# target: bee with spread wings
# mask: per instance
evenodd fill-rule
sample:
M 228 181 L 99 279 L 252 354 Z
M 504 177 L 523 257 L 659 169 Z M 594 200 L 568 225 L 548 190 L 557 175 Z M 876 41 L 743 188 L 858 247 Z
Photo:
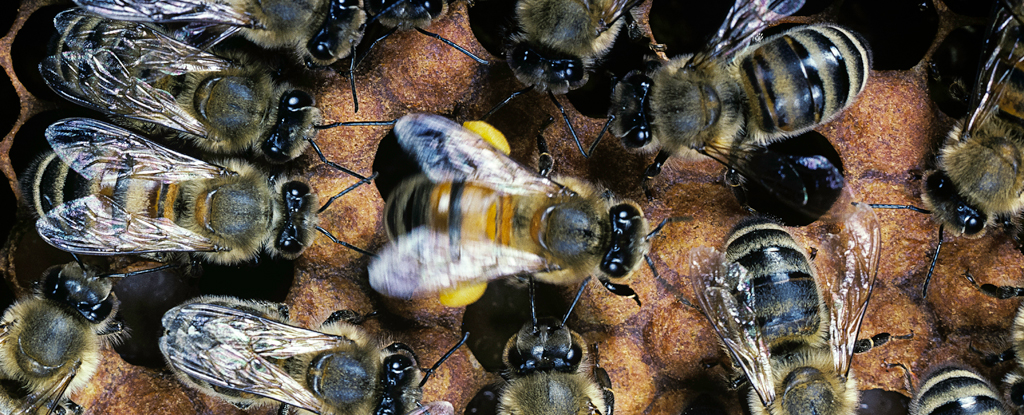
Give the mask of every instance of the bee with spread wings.
M 288 405 L 318 414 L 348 414 L 451 415 L 455 411 L 450 403 L 443 401 L 421 404 L 422 386 L 433 370 L 421 375 L 415 355 L 409 346 L 397 342 L 386 345 L 378 342 L 356 325 L 364 318 L 346 310 L 333 313 L 321 326 L 322 332 L 296 327 L 288 323 L 287 309 L 284 305 L 243 300 L 230 297 L 205 296 L 171 309 L 162 318 L 165 333 L 160 340 L 160 348 L 170 366 L 181 381 L 208 394 L 225 400 L 243 409 L 281 402 L 283 414 Z M 435 367 L 462 345 L 461 341 Z
M 752 414 L 792 415 L 809 413 L 847 415 L 855 413 L 859 393 L 849 371 L 855 344 L 877 271 L 880 251 L 880 230 L 872 209 L 864 203 L 853 204 L 851 192 L 847 191 L 825 219 L 841 232 L 825 234 L 826 248 L 818 251 L 838 254 L 831 258 L 818 257 L 817 264 L 827 263 L 835 276 L 815 272 L 804 250 L 785 229 L 769 221 L 757 218 L 740 223 L 731 234 L 724 253 L 708 248 L 698 248 L 691 252 L 691 283 L 701 309 L 721 339 L 736 366 L 740 367 L 753 388 L 749 401 Z
M 759 42 L 753 42 L 771 23 L 800 10 L 804 0 L 737 0 L 706 48 L 693 55 L 684 55 L 662 63 L 652 71 L 630 73 L 614 88 L 609 116 L 609 130 L 627 147 L 646 152 L 659 151 L 654 161 L 644 172 L 645 181 L 659 174 L 662 166 L 672 155 L 692 160 L 703 153 L 727 164 L 740 157 L 729 158 L 737 141 L 758 146 L 806 132 L 830 120 L 853 102 L 866 85 L 870 68 L 870 54 L 859 36 L 844 28 L 829 24 L 801 25 Z
M 114 116 L 119 123 L 153 133 L 173 133 L 194 143 L 205 151 L 236 154 L 250 149 L 272 162 L 285 162 L 301 155 L 316 136 L 321 114 L 310 94 L 272 79 L 269 68 L 245 56 L 237 56 L 234 62 L 178 41 L 147 24 L 107 19 L 79 9 L 63 11 L 53 19 L 59 34 L 52 54 L 39 63 L 39 70 L 50 88 L 69 101 Z
M 413 113 L 398 120 L 393 130 L 403 150 L 414 157 L 424 174 L 404 181 L 389 196 L 384 212 L 385 226 L 391 241 L 369 265 L 369 280 L 374 289 L 389 296 L 408 298 L 479 283 L 506 276 L 529 274 L 542 281 L 558 284 L 575 283 L 594 273 L 611 290 L 622 295 L 635 295 L 623 284 L 633 274 L 649 247 L 648 225 L 638 205 L 629 201 L 620 201 L 591 184 L 567 177 L 548 178 L 525 168 L 488 144 L 478 135 L 441 116 Z
M 328 233 L 317 225 L 317 196 L 305 182 L 272 176 L 241 160 L 227 160 L 218 166 L 169 150 L 125 129 L 92 119 L 74 118 L 62 120 L 48 127 L 45 134 L 54 151 L 41 157 L 22 178 L 23 188 L 31 190 L 29 202 L 38 216 L 36 227 L 43 240 L 60 249 L 74 253 L 90 255 L 114 255 L 171 252 L 195 252 L 208 261 L 223 264 L 235 264 L 252 258 L 262 251 L 289 259 L 297 258 L 312 242 L 316 231 Z M 341 194 L 369 180 L 365 178 Z

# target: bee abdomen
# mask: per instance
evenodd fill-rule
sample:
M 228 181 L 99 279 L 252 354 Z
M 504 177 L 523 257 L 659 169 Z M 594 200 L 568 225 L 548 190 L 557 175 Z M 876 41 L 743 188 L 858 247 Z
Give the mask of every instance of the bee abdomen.
M 429 213 L 432 209 L 431 201 L 435 185 L 422 176 L 403 181 L 392 193 L 385 207 L 384 214 L 386 231 L 389 237 L 393 240 L 400 235 L 406 234 L 417 227 L 430 225 L 430 217 Z
M 956 367 L 950 367 L 939 370 L 928 376 L 911 402 L 910 411 L 911 415 L 935 415 L 954 414 L 971 415 L 994 414 L 1003 414 L 1007 413 L 996 392 L 988 382 L 980 376 L 972 371 Z
M 802 132 L 828 120 L 852 102 L 865 86 L 869 69 L 869 53 L 856 35 L 842 28 L 829 25 L 815 25 L 796 28 L 767 40 L 739 61 L 743 86 L 751 100 L 751 105 L 748 123 L 753 131 L 761 131 L 771 138 L 793 135 Z
M 87 195 L 90 187 L 90 182 L 80 175 L 72 170 L 51 151 L 42 156 L 27 169 L 21 184 L 23 190 L 30 193 L 30 203 L 35 215 L 41 217 L 54 208 L 67 201 L 78 199 Z

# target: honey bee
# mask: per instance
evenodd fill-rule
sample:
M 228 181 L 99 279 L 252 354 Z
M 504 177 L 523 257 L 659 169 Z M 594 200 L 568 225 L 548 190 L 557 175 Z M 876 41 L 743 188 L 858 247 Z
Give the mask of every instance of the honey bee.
M 999 354 L 989 354 L 984 356 L 985 363 L 991 365 L 997 364 L 1009 360 L 1014 361 L 1015 365 L 1006 375 L 1003 380 L 1006 387 L 1006 401 L 1011 403 L 1018 408 L 1024 407 L 1024 306 L 1020 306 L 1013 321 L 1011 332 L 1011 347 Z M 986 295 L 1002 300 L 1016 297 L 1024 296 L 1024 287 L 1000 286 L 989 284 L 979 284 L 968 271 L 964 276 L 973 286 Z M 971 350 L 977 351 L 971 346 Z
M 869 52 L 856 34 L 844 28 L 828 24 L 799 26 L 759 42 L 751 44 L 771 22 L 796 12 L 804 4 L 803 0 L 768 1 L 764 0 L 736 0 L 722 25 L 703 51 L 672 59 L 647 72 L 632 72 L 615 86 L 609 116 L 610 132 L 622 140 L 623 146 L 652 152 L 659 148 L 657 156 L 644 174 L 648 180 L 659 174 L 663 164 L 673 155 L 691 159 L 702 153 L 726 163 L 743 147 L 759 146 L 805 132 L 832 119 L 853 102 L 866 85 L 870 66 Z
M 270 175 L 241 160 L 226 160 L 220 165 L 210 164 L 164 148 L 123 128 L 91 119 L 72 118 L 62 120 L 48 127 L 45 134 L 54 151 L 41 157 L 23 178 L 23 188 L 30 189 L 29 203 L 39 218 L 35 225 L 43 240 L 60 249 L 78 254 L 105 255 L 193 252 L 206 261 L 228 265 L 253 258 L 261 251 L 288 259 L 295 259 L 312 243 L 315 230 L 352 249 L 360 249 L 337 240 L 317 224 L 317 196 L 306 183 Z M 366 182 L 368 178 L 342 192 L 338 196 Z
M 548 178 L 525 168 L 489 145 L 477 134 L 444 117 L 425 114 L 411 114 L 398 119 L 393 130 L 402 149 L 416 160 L 424 174 L 405 181 L 389 194 L 384 213 L 385 227 L 391 241 L 369 265 L 370 284 L 375 290 L 388 296 L 408 298 L 479 283 L 505 276 L 531 274 L 540 281 L 557 284 L 570 284 L 594 273 L 609 290 L 621 295 L 636 296 L 625 284 L 649 249 L 649 240 L 666 222 L 648 234 L 648 225 L 637 203 L 617 199 L 593 185 L 570 177 Z
M 112 281 L 93 267 L 76 262 L 50 267 L 37 284 L 31 297 L 20 300 L 8 308 L 0 321 L 0 376 L 22 387 L 16 390 L 5 388 L 0 393 L 0 410 L 5 414 L 80 414 L 83 409 L 68 399 L 69 395 L 83 389 L 101 364 L 100 349 L 103 345 L 117 341 L 123 330 L 120 324 L 111 320 L 117 312 L 118 301 L 111 291 Z
M 444 401 L 421 404 L 422 386 L 433 371 L 465 341 L 465 337 L 424 375 L 420 373 L 415 353 L 406 344 L 379 342 L 356 325 L 363 318 L 348 310 L 335 312 L 315 331 L 293 326 L 288 318 L 286 305 L 248 301 L 231 297 L 203 296 L 171 309 L 163 317 L 164 335 L 160 340 L 160 348 L 169 364 L 182 382 L 212 396 L 222 398 L 242 409 L 280 402 L 284 414 L 288 405 L 318 414 L 372 414 L 445 415 L 454 413 L 453 405 Z
M 210 46 L 237 33 L 261 47 L 276 49 L 290 49 L 306 66 L 325 66 L 349 56 L 362 39 L 366 15 L 361 0 L 316 0 L 308 1 L 286 0 L 253 0 L 231 1 L 205 0 L 151 1 L 147 0 L 75 0 L 76 4 L 87 11 L 112 19 L 138 22 L 161 23 L 188 23 L 182 34 L 193 39 L 212 37 L 206 46 Z
M 499 393 L 497 414 L 502 415 L 559 413 L 558 414 L 614 415 L 614 397 L 610 378 L 605 370 L 596 364 L 592 368 L 588 363 L 588 356 L 583 337 L 564 325 L 590 279 L 589 276 L 582 284 L 570 308 L 560 322 L 551 317 L 538 320 L 536 316 L 508 341 L 502 358 L 508 370 L 504 375 L 508 382 Z M 531 306 L 533 300 L 531 289 Z
M 255 61 L 243 58 L 236 63 L 203 51 L 173 39 L 147 24 L 107 19 L 78 9 L 71 9 L 56 15 L 54 22 L 59 34 L 52 54 L 38 65 L 44 80 L 56 93 L 72 102 L 112 115 L 129 126 L 151 133 L 171 132 L 194 143 L 204 150 L 219 154 L 238 153 L 251 149 L 271 162 L 280 163 L 291 160 L 302 154 L 316 136 L 322 114 L 309 93 L 272 80 L 269 69 Z
M 891 364 L 903 368 L 906 372 L 908 389 L 914 393 L 909 408 L 909 415 L 935 415 L 953 413 L 968 415 L 1009 415 L 1010 413 L 989 381 L 970 368 L 952 364 L 936 367 L 918 383 L 920 388 L 913 392 L 914 377 L 908 369 L 901 364 Z
M 754 415 L 823 414 L 849 415 L 855 413 L 859 393 L 854 379 L 849 372 L 852 355 L 859 346 L 856 341 L 878 267 L 880 230 L 872 209 L 864 204 L 853 205 L 848 191 L 827 217 L 842 232 L 826 234 L 827 252 L 836 252 L 836 258 L 817 259 L 818 264 L 831 260 L 838 273 L 834 279 L 816 273 L 803 249 L 784 228 L 758 217 L 740 223 L 731 234 L 722 253 L 710 248 L 698 248 L 691 252 L 690 278 L 700 308 L 722 340 L 735 365 L 742 370 L 752 387 L 748 402 Z

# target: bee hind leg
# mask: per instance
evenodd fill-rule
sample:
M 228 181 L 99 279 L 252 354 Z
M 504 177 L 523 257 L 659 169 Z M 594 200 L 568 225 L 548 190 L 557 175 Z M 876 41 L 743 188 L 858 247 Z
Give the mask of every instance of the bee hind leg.
M 606 411 L 604 415 L 613 415 L 615 397 L 612 389 L 612 385 L 610 377 L 605 369 L 600 366 L 599 361 L 599 355 L 598 346 L 596 343 L 591 345 L 591 349 L 594 356 L 593 376 L 595 380 L 602 389 L 603 395 L 605 402 Z
M 906 335 L 892 335 L 889 333 L 880 333 L 868 338 L 856 340 L 853 350 L 853 353 L 864 353 L 876 347 L 879 347 L 885 344 L 891 340 L 904 340 L 913 338 L 913 332 Z
M 1007 299 L 1015 297 L 1024 296 L 1024 287 L 1002 286 L 998 286 L 991 284 L 979 284 L 968 270 L 964 272 L 964 277 L 976 288 L 983 293 L 991 297 L 999 299 Z
M 1001 353 L 986 353 L 974 347 L 971 343 L 968 349 L 982 357 L 983 361 L 986 366 L 993 366 L 1002 362 L 1014 360 L 1016 356 L 1013 348 L 1009 348 Z

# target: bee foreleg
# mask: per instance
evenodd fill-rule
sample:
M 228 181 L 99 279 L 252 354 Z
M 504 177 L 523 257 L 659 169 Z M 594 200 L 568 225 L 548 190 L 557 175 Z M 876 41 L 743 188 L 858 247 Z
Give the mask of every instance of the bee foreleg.
M 671 153 L 661 149 L 656 156 L 654 162 L 647 167 L 641 177 L 641 183 L 645 193 L 649 200 L 653 200 L 653 196 L 651 186 L 651 182 L 655 177 L 661 173 L 661 169 L 665 162 L 670 158 Z

